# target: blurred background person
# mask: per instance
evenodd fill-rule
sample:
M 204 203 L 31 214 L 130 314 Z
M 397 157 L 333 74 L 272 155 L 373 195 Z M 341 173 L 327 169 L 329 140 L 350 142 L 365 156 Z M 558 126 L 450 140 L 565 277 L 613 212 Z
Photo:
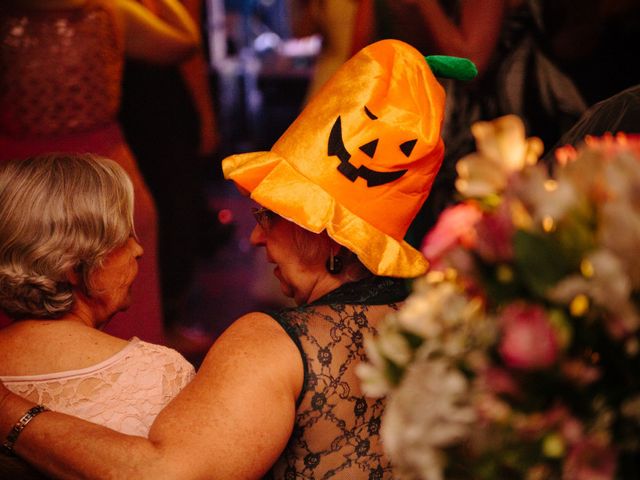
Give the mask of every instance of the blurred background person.
M 317 34 L 321 36 L 321 48 L 315 59 L 315 63 L 307 92 L 305 103 L 310 99 L 340 66 L 350 58 L 353 53 L 353 41 L 356 16 L 358 9 L 358 0 L 289 0 L 289 8 L 291 15 L 292 33 L 298 37 L 305 37 Z
M 164 342 L 157 256 L 157 221 L 154 203 L 116 120 L 119 106 L 124 55 L 156 63 L 179 63 L 196 50 L 199 40 L 198 33 L 186 10 L 175 0 L 158 0 L 158 16 L 131 0 L 7 0 L 0 5 L 0 144 L 0 161 L 47 152 L 90 152 L 114 159 L 126 170 L 132 180 L 135 191 L 137 235 L 146 253 L 140 261 L 140 281 L 133 288 L 131 309 L 107 327 L 111 333 L 125 339 L 136 335 L 145 340 L 157 343 Z

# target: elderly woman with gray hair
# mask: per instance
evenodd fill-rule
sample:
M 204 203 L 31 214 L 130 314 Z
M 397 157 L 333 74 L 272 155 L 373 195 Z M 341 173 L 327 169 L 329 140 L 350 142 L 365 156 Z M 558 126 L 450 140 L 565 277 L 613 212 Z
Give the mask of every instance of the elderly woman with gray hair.
M 118 312 L 126 309 L 131 301 L 131 286 L 138 272 L 137 260 L 144 253 L 135 236 L 133 221 L 133 186 L 123 168 L 113 161 L 86 155 L 53 154 L 10 162 L 0 165 L 0 308 L 17 321 L 0 331 L 0 379 L 10 390 L 38 403 L 46 403 L 50 409 L 71 414 L 125 433 L 146 436 L 156 415 L 195 375 L 194 369 L 178 352 L 134 338 L 127 341 L 99 331 Z

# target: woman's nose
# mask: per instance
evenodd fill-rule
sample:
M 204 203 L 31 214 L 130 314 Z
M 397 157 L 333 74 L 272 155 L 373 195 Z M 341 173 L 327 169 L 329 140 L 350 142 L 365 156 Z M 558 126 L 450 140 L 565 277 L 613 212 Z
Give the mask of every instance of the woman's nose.
M 251 245 L 256 246 L 262 246 L 265 244 L 266 236 L 264 229 L 259 225 L 257 224 L 252 231 L 250 237 L 250 241 Z

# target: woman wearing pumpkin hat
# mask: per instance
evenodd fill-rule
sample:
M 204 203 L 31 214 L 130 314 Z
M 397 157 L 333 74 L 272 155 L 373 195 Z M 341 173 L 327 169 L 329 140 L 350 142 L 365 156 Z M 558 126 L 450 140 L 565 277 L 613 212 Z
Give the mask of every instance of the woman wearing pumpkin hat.
M 13 435 L 8 443 L 11 450 L 52 475 L 75 478 L 260 478 L 268 473 L 275 478 L 391 478 L 391 469 L 378 435 L 384 400 L 365 398 L 354 371 L 364 356 L 363 337 L 374 332 L 377 322 L 406 297 L 405 279 L 420 275 L 428 269 L 424 257 L 402 240 L 406 229 L 427 196 L 444 154 L 440 131 L 445 96 L 423 56 L 401 41 L 385 40 L 365 48 L 344 65 L 321 90 L 270 151 L 231 156 L 223 161 L 224 174 L 261 206 L 256 213 L 258 223 L 251 236 L 252 244 L 264 247 L 284 292 L 300 306 L 271 315 L 254 312 L 241 317 L 214 343 L 194 381 L 161 412 L 146 439 L 123 435 L 51 411 L 40 415 L 27 427 L 23 415 L 35 406 L 0 388 L 0 432 L 8 432 L 18 420 L 19 441 Z

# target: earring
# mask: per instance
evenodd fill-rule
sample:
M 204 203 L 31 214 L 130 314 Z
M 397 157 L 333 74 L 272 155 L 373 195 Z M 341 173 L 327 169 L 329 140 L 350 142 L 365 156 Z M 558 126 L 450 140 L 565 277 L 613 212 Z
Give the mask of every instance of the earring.
M 343 268 L 343 264 L 341 258 L 334 255 L 332 250 L 330 256 L 325 265 L 326 269 L 330 274 L 335 275 L 340 274 Z

